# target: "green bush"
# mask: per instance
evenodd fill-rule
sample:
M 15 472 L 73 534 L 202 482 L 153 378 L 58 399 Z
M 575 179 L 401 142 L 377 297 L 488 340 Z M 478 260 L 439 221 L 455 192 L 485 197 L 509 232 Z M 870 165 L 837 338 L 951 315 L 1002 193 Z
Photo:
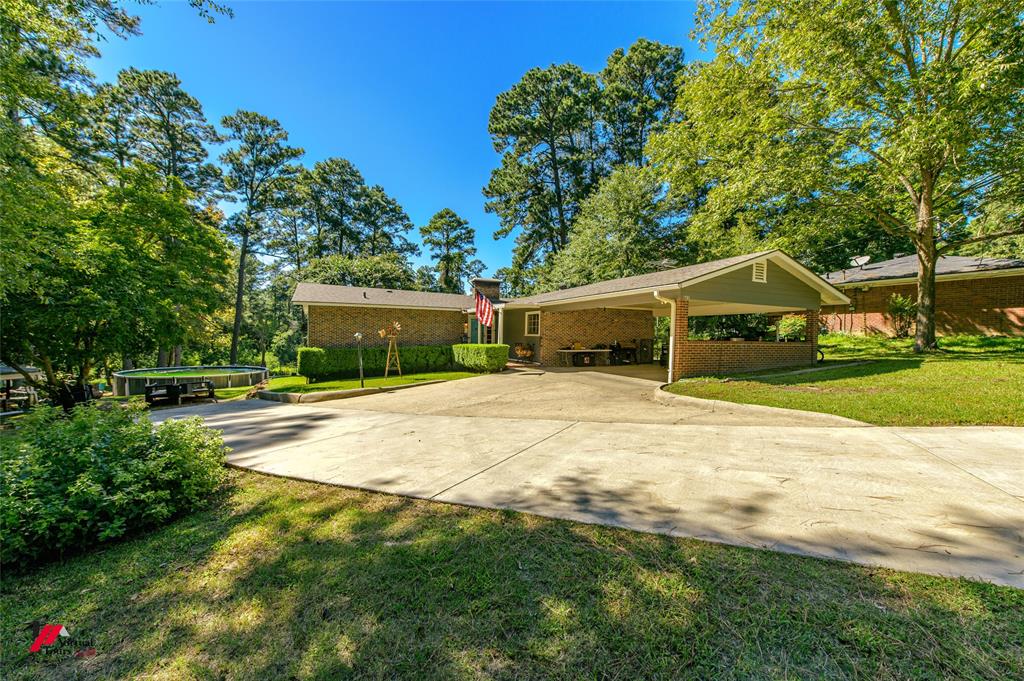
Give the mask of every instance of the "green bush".
M 898 294 L 892 294 L 889 299 L 888 304 L 888 313 L 891 318 L 894 336 L 898 338 L 905 338 L 909 336 L 917 314 L 917 306 L 916 301 L 909 296 Z
M 6 567 L 23 566 L 51 557 L 85 549 L 144 527 L 160 524 L 176 515 L 202 505 L 223 481 L 225 449 L 219 432 L 206 428 L 198 417 L 153 425 L 146 415 L 144 405 L 133 402 L 128 405 L 109 408 L 78 406 L 68 415 L 54 407 L 38 407 L 22 418 L 13 432 L 0 437 L 2 493 L 0 497 L 0 521 L 3 536 L 0 559 Z
M 505 367 L 509 358 L 509 346 L 505 344 L 457 344 L 452 346 L 455 364 L 470 371 L 489 372 L 499 371 Z
M 807 318 L 802 315 L 784 315 L 778 322 L 777 326 L 779 339 L 786 340 L 803 340 L 806 336 L 806 332 Z
M 314 382 L 322 380 L 350 378 L 359 376 L 357 349 L 353 347 L 336 347 L 332 348 L 298 348 L 298 373 Z M 403 373 L 420 373 L 450 370 L 453 366 L 452 346 L 446 345 L 436 346 L 399 346 L 399 356 Z M 384 374 L 387 355 L 387 346 L 372 346 L 363 348 L 363 358 L 364 374 L 368 376 L 379 376 Z

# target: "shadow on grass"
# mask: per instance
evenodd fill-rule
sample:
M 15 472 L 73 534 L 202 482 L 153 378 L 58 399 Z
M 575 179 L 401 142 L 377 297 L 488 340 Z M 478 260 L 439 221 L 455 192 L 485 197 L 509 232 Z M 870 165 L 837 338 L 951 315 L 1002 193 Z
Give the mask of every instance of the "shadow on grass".
M 890 676 L 1008 678 L 1024 661 L 1018 634 L 1024 624 L 1024 592 L 961 580 L 947 580 L 498 511 L 484 511 L 239 473 L 233 476 L 243 484 L 230 502 L 178 522 L 149 536 L 25 576 L 4 581 L 4 676 L 11 679 L 92 677 L 337 678 L 565 677 L 676 678 Z M 94 645 L 100 654 L 89 660 L 75 660 L 68 645 L 44 655 L 28 656 L 29 635 L 19 624 L 36 618 L 68 624 L 76 643 Z M 591 481 L 567 486 L 567 493 L 587 512 L 606 515 L 611 499 Z M 723 502 L 704 511 L 754 518 L 766 512 L 770 498 Z
M 745 381 L 775 385 L 801 385 L 823 383 L 831 381 L 878 376 L 919 369 L 924 362 L 924 358 L 902 358 L 894 359 L 872 360 L 867 363 L 797 374 L 766 375 L 753 377 L 742 377 L 735 379 Z

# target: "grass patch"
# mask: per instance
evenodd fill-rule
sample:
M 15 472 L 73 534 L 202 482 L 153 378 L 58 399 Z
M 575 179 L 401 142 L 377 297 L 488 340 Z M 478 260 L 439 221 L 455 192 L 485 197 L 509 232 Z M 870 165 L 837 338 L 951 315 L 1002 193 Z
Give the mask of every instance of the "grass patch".
M 268 389 L 275 392 L 289 392 L 302 393 L 352 389 L 360 387 L 360 382 L 358 378 L 306 383 L 306 379 L 301 376 L 271 378 Z M 481 375 L 477 373 L 461 371 L 436 372 L 409 374 L 403 376 L 375 377 L 366 377 L 365 382 L 366 387 L 394 386 L 441 380 L 445 381 L 461 379 Z
M 667 387 L 670 392 L 704 398 L 830 413 L 879 425 L 898 426 L 971 425 L 1024 425 L 1024 338 L 948 337 L 940 340 L 942 350 L 922 355 L 912 353 L 912 339 L 894 339 L 830 334 L 821 338 L 821 346 L 830 362 L 872 360 L 867 364 L 793 375 L 763 375 L 724 383 L 716 380 L 683 382 Z
M 235 470 L 231 493 L 213 508 L 179 520 L 151 534 L 21 576 L 4 576 L 1 593 L 4 679 L 133 678 L 168 679 L 457 678 L 989 678 L 1019 678 L 1024 665 L 1024 591 L 975 582 L 921 575 L 497 511 L 481 510 L 261 476 Z M 42 654 L 29 655 L 31 620 L 66 624 L 73 638 Z M 75 660 L 73 652 L 95 646 L 96 657 Z

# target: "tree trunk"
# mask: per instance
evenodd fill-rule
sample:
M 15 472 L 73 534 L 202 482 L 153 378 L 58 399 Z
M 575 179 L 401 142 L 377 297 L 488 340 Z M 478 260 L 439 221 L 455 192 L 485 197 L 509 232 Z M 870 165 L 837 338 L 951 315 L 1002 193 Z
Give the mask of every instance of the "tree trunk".
M 127 355 L 122 355 L 122 369 L 129 370 L 134 369 L 135 365 L 134 361 L 131 357 Z
M 915 352 L 922 352 L 937 348 L 935 329 L 935 273 L 937 256 L 935 250 L 934 241 L 930 243 L 918 245 L 917 252 L 919 263 L 919 269 L 917 279 L 917 306 L 915 340 L 914 348 Z
M 917 226 L 914 242 L 919 263 L 917 282 L 917 310 L 914 351 L 918 353 L 937 348 L 935 332 L 935 276 L 937 253 L 934 234 L 932 197 L 930 185 L 926 185 L 922 192 L 917 211 Z
M 548 141 L 550 152 L 553 182 L 556 201 L 556 208 L 559 222 L 558 241 L 559 247 L 555 249 L 557 251 L 566 246 L 568 239 L 568 227 L 566 223 L 559 165 L 557 155 L 557 143 L 552 139 Z
M 174 346 L 172 350 L 171 361 L 172 366 L 181 366 L 182 356 L 182 346 L 179 344 Z
M 245 276 L 245 269 L 248 245 L 248 232 L 243 234 L 240 252 L 238 270 L 235 305 L 235 311 L 231 345 L 230 352 L 230 364 L 237 364 L 239 339 L 241 329 L 243 309 L 243 296 Z
M 161 346 L 158 350 L 158 354 L 157 367 L 167 367 L 169 364 L 169 354 L 167 348 Z

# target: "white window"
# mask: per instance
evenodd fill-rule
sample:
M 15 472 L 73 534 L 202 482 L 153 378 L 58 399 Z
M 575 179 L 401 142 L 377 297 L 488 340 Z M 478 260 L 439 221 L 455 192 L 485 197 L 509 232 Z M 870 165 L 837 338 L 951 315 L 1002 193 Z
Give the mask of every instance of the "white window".
M 536 312 L 527 312 L 525 316 L 525 336 L 535 336 L 539 335 L 540 315 L 540 311 Z
M 752 282 L 766 283 L 767 279 L 767 263 L 764 261 L 760 261 L 753 264 Z

